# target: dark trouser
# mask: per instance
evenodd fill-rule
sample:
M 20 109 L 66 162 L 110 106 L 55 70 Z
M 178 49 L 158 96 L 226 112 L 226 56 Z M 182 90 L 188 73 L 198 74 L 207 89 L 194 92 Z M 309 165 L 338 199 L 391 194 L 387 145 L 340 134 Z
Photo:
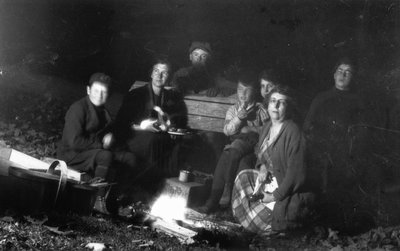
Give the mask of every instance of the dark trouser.
M 252 153 L 245 155 L 240 161 L 239 166 L 236 172 L 237 174 L 246 169 L 254 169 L 257 161 L 257 157 L 256 154 Z M 234 178 L 235 180 L 236 176 L 236 174 Z
M 214 172 L 214 176 L 212 185 L 211 192 L 210 200 L 219 201 L 220 198 L 224 189 L 225 185 L 230 186 L 226 189 L 232 189 L 234 180 L 243 157 L 250 154 L 250 157 L 246 157 L 243 161 L 242 167 L 249 165 L 249 161 L 252 160 L 252 156 L 254 156 L 253 150 L 258 138 L 257 134 L 250 133 L 248 134 L 241 134 L 229 145 L 225 148 L 220 157 Z M 243 164 L 246 163 L 247 165 Z
M 87 172 L 94 177 L 99 177 L 111 182 L 117 179 L 119 190 L 123 190 L 125 186 L 129 185 L 129 182 L 133 177 L 136 171 L 136 158 L 134 154 L 126 151 L 118 151 L 114 152 L 107 150 L 99 149 L 85 151 L 79 154 L 71 161 L 66 163 L 74 169 Z M 99 195 L 104 196 L 105 194 L 105 190 L 100 188 Z
M 130 189 L 133 187 L 136 182 L 136 177 L 138 173 L 138 166 L 136 162 L 136 157 L 133 153 L 126 151 L 117 151 L 113 153 L 113 167 L 110 171 L 109 177 L 113 176 L 112 180 L 116 182 L 116 184 L 112 186 L 112 188 L 107 199 L 107 203 L 109 211 L 115 213 L 119 205 L 118 204 L 117 199 L 124 197 L 128 198 Z M 120 203 L 125 203 L 125 201 L 121 202 Z
M 84 151 L 78 154 L 71 160 L 67 161 L 67 165 L 74 169 L 79 171 L 86 172 L 94 177 L 107 178 L 108 173 L 113 161 L 113 154 L 111 151 L 102 149 L 94 149 L 90 150 Z
M 141 131 L 135 132 L 134 137 L 127 142 L 129 150 L 133 153 L 138 157 L 139 161 L 145 164 L 147 168 L 154 168 L 161 171 L 166 172 L 170 169 L 171 155 L 174 148 L 174 143 L 169 134 L 165 133 L 157 133 Z
M 247 169 L 253 169 L 255 165 L 256 161 L 256 155 L 253 153 L 247 154 L 244 156 L 240 155 L 236 149 L 230 149 L 223 152 L 221 156 L 215 171 L 212 186 L 212 190 L 224 189 L 224 185 L 228 183 L 229 184 L 233 184 L 237 174 L 241 171 Z
M 103 178 L 107 180 L 113 180 L 113 175 L 112 173 L 110 177 L 110 169 L 112 165 L 113 159 L 113 154 L 111 151 L 105 150 L 102 150 L 98 151 L 95 157 L 94 166 L 94 177 L 98 177 Z
M 232 185 L 237 170 L 239 165 L 239 162 L 242 157 L 239 153 L 239 151 L 233 148 L 231 148 L 223 151 L 217 164 L 216 168 L 214 172 L 214 176 L 212 186 L 212 190 L 223 190 L 226 183 L 231 183 Z
M 117 151 L 119 152 L 114 152 L 114 156 L 113 165 L 114 166 L 113 171 L 115 171 L 116 180 L 118 183 L 119 187 L 123 190 L 127 189 L 129 186 L 133 185 L 133 183 L 134 179 L 138 172 L 138 170 L 136 162 L 136 157 L 133 153 L 126 151 Z

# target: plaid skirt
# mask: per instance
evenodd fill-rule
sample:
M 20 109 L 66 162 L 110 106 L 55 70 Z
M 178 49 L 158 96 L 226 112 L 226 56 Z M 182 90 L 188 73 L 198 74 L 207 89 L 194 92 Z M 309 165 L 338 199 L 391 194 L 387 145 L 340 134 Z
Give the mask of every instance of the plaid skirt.
M 233 215 L 238 222 L 247 230 L 256 233 L 264 232 L 271 228 L 272 214 L 272 210 L 266 206 L 267 204 L 259 201 L 253 202 L 249 202 L 249 196 L 252 195 L 259 172 L 254 169 L 247 169 L 240 172 L 237 176 L 235 180 L 234 187 L 232 193 L 232 207 Z

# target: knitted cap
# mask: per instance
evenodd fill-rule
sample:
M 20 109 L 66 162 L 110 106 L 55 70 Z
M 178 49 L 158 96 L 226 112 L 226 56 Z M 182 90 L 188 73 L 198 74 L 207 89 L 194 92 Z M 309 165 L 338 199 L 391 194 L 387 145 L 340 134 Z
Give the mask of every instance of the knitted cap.
M 201 49 L 209 53 L 210 55 L 212 52 L 211 47 L 209 43 L 207 42 L 193 41 L 189 49 L 189 53 L 191 53 L 196 49 Z

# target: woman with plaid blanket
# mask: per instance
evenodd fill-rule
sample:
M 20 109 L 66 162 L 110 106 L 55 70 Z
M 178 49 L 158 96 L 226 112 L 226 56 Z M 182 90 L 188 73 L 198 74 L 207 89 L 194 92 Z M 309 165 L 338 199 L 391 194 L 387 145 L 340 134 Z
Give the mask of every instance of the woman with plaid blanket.
M 232 208 L 234 217 L 249 231 L 259 233 L 271 229 L 277 233 L 303 225 L 304 221 L 308 218 L 315 196 L 306 185 L 306 168 L 304 164 L 305 142 L 301 130 L 290 118 L 293 116 L 294 104 L 288 88 L 278 85 L 273 89 L 268 97 L 268 111 L 271 121 L 258 130 L 259 136 L 256 170 L 243 170 L 236 178 L 232 196 Z M 277 182 L 277 188 L 271 191 L 265 188 L 273 176 Z M 260 191 L 254 191 L 257 183 L 262 185 Z M 253 200 L 257 192 L 260 199 Z

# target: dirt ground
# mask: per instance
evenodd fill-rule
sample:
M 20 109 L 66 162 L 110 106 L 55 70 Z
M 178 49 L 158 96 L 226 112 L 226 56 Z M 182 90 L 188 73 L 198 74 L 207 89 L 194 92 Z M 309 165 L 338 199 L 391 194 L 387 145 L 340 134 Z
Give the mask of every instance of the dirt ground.
M 5 250 L 88 250 L 88 243 L 104 243 L 109 250 L 233 250 L 389 250 L 398 250 L 400 246 L 400 236 L 399 217 L 397 211 L 399 205 L 398 193 L 393 195 L 385 194 L 380 196 L 377 227 L 352 236 L 321 226 L 317 226 L 283 236 L 279 235 L 273 236 L 252 235 L 245 233 L 237 235 L 227 232 L 222 232 L 217 229 L 200 231 L 193 244 L 182 244 L 178 239 L 159 232 L 152 228 L 150 223 L 142 220 L 140 212 L 134 218 L 112 218 L 101 215 L 82 216 L 70 214 L 64 215 L 53 213 L 31 216 L 18 214 L 9 210 L 0 212 L 0 249 Z M 65 80 L 45 75 L 35 74 L 24 68 L 9 68 L 0 78 L 0 143 L 4 146 L 8 146 L 40 159 L 45 156 L 54 157 L 57 142 L 60 138 L 65 112 L 71 102 L 85 95 L 84 85 L 73 84 Z M 233 220 L 229 210 L 208 217 L 212 221 L 227 220 Z

